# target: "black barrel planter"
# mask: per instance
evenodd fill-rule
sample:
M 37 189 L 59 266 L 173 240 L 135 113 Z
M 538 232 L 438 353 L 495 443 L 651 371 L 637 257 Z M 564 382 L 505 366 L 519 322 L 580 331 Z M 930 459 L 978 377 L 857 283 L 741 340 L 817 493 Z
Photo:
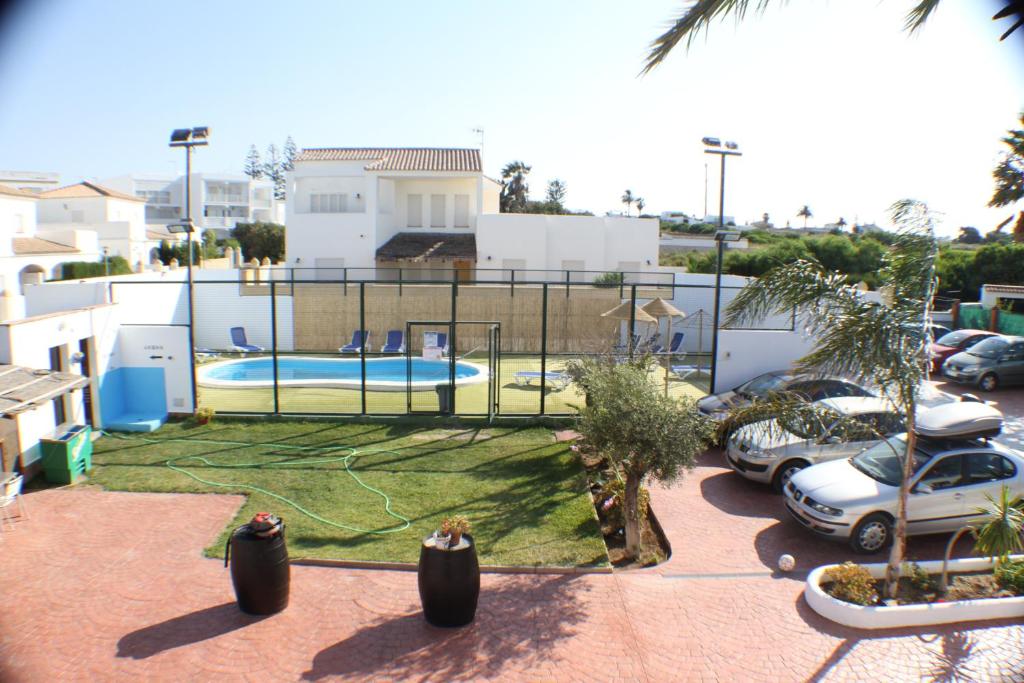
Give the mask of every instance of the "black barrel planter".
M 246 613 L 256 615 L 267 615 L 279 612 L 286 608 L 289 600 L 290 568 L 285 539 L 285 526 L 281 520 L 274 518 L 269 534 L 265 524 L 259 526 L 255 520 L 235 529 L 228 540 L 225 557 L 225 567 L 230 563 L 231 577 L 239 608 Z
M 472 536 L 464 533 L 461 537 L 467 541 L 466 547 L 447 550 L 435 548 L 432 538 L 423 539 L 418 567 L 418 586 L 425 619 L 432 625 L 443 627 L 457 627 L 469 624 L 474 620 L 480 589 L 480 569 Z

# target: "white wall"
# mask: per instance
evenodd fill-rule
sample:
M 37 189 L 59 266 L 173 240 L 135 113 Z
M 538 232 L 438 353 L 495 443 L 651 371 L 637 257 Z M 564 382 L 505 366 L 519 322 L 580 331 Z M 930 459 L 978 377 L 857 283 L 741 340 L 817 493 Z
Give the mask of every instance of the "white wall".
M 23 198 L 0 194 L 0 257 L 12 254 L 10 238 L 15 237 L 30 237 L 34 235 L 36 230 L 36 205 L 38 200 L 30 198 Z
M 720 330 L 718 344 L 717 386 L 713 391 L 721 392 L 732 388 L 764 372 L 789 368 L 794 361 L 805 355 L 812 349 L 814 340 L 798 332 L 765 331 L 759 330 Z
M 270 296 L 241 295 L 242 287 L 237 284 L 238 270 L 224 270 L 204 273 L 196 280 L 195 295 L 195 340 L 197 348 L 226 349 L 231 347 L 230 328 L 237 326 L 245 327 L 248 342 L 269 349 L 272 345 L 271 314 Z M 293 334 L 292 297 L 279 294 L 276 298 L 277 340 L 279 350 L 290 351 L 294 349 Z M 213 283 L 209 280 L 233 280 L 232 284 Z
M 186 327 L 127 325 L 120 328 L 118 339 L 122 366 L 131 367 L 164 368 L 166 403 L 169 413 L 193 413 L 191 394 L 191 368 L 189 356 L 188 331 Z

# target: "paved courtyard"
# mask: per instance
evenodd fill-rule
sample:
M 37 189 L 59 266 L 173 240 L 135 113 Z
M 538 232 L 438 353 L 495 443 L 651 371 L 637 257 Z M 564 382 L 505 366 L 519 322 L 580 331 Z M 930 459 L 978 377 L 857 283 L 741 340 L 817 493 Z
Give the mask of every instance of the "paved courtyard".
M 803 574 L 814 565 L 851 557 L 844 546 L 817 541 L 784 516 L 779 499 L 725 470 L 718 451 L 710 451 L 693 473 L 673 488 L 652 490 L 653 505 L 674 549 L 671 560 L 655 568 L 607 575 L 485 575 L 476 623 L 460 631 L 428 627 L 420 616 L 415 573 L 293 566 L 290 608 L 269 618 L 247 617 L 235 608 L 229 577 L 221 562 L 203 558 L 200 551 L 226 525 L 242 501 L 236 496 L 105 492 L 91 487 L 43 490 L 26 496 L 30 517 L 0 539 L 3 579 L 0 585 L 0 681 L 295 681 L 300 680 L 523 681 L 1024 681 L 1024 625 L 1002 621 L 939 628 L 863 632 L 834 625 L 814 615 L 801 598 Z M 938 557 L 945 539 L 925 538 L 909 542 L 912 557 Z M 1008 413 L 1024 414 L 1021 396 L 1002 392 L 993 396 Z M 782 551 L 797 556 L 798 569 L 783 576 L 772 569 Z M 1013 421 L 1007 439 L 1024 437 L 1020 421 Z

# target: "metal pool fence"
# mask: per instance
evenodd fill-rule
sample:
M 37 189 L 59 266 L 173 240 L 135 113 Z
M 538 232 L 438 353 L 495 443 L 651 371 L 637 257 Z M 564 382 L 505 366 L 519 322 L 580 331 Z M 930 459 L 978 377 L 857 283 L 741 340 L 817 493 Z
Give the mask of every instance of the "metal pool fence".
M 253 279 L 238 271 L 199 271 L 192 288 L 192 317 L 189 313 L 187 285 L 160 281 L 111 282 L 111 301 L 131 302 L 128 324 L 166 324 L 166 307 L 173 308 L 172 326 L 193 323 L 198 403 L 219 413 L 283 415 L 365 415 L 454 414 L 464 416 L 563 416 L 573 414 L 586 398 L 565 374 L 566 363 L 575 358 L 607 354 L 621 358 L 652 351 L 657 362 L 650 378 L 669 395 L 697 397 L 706 393 L 711 367 L 713 287 L 667 283 L 663 272 L 626 283 L 525 280 L 425 281 L 339 278 Z M 644 323 L 639 308 L 659 296 L 686 314 Z M 241 359 L 266 361 L 246 364 L 255 373 L 235 381 L 210 381 L 227 371 L 211 370 L 215 365 Z M 319 364 L 307 359 L 344 360 L 349 380 L 331 381 L 308 369 Z M 381 359 L 405 359 L 407 381 L 381 380 Z M 795 316 L 787 315 L 765 321 L 757 330 L 794 330 Z M 722 287 L 723 309 L 740 288 Z M 603 315 L 624 304 L 617 316 Z

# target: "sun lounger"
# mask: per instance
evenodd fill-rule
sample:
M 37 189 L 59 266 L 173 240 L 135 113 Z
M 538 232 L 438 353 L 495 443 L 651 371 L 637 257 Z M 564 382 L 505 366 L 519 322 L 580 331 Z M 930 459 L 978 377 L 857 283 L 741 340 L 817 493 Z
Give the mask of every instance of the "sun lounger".
M 566 388 L 571 380 L 569 376 L 561 372 L 550 372 L 542 373 L 538 371 L 520 371 L 515 374 L 515 380 L 517 385 L 522 386 L 530 386 L 534 380 L 540 381 L 543 376 L 546 385 L 553 387 L 555 390 L 560 391 Z
M 234 327 L 229 329 L 232 342 L 232 350 L 244 353 L 255 353 L 262 352 L 266 349 L 257 345 L 249 344 L 247 340 L 245 329 L 244 327 Z
M 381 350 L 382 353 L 404 353 L 406 349 L 403 332 L 399 330 L 391 330 L 387 332 L 386 341 Z
M 352 340 L 349 344 L 339 348 L 339 352 L 344 353 L 359 353 L 363 351 L 363 346 L 367 345 L 366 351 L 369 351 L 368 340 L 369 336 L 369 332 L 364 330 L 357 330 L 353 333 Z

